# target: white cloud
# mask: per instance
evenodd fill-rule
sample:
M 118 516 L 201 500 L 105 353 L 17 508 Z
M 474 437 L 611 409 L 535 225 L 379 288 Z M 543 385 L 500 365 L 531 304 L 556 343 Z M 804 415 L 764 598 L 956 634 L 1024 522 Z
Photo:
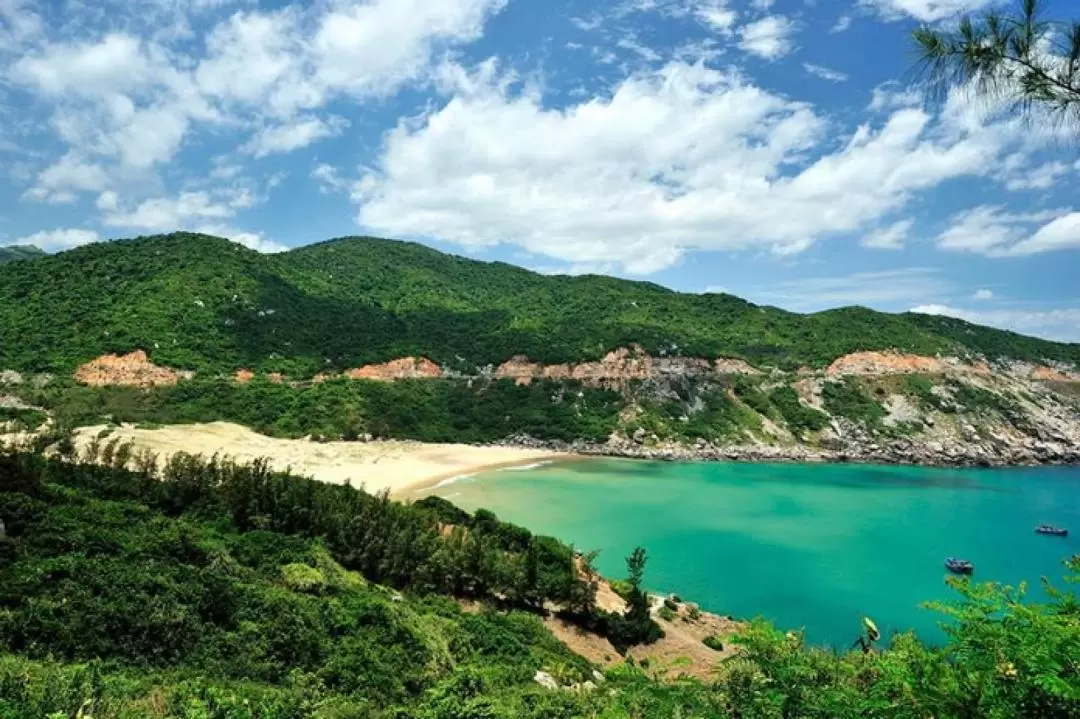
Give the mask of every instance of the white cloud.
M 263 253 L 276 253 L 285 251 L 289 248 L 274 241 L 266 239 L 262 233 L 254 233 L 236 229 L 226 225 L 218 224 L 210 224 L 197 226 L 192 232 L 223 237 L 248 248 Z
M 860 0 L 860 4 L 877 10 L 880 15 L 887 20 L 899 20 L 907 16 L 923 22 L 935 22 L 978 10 L 993 4 L 999 0 Z
M 814 311 L 848 305 L 877 306 L 890 304 L 903 306 L 930 298 L 946 296 L 951 292 L 952 285 L 941 277 L 937 271 L 930 268 L 911 267 L 878 271 L 860 272 L 841 276 L 815 277 L 772 283 L 748 295 L 755 301 L 773 304 L 797 311 Z
M 468 247 L 510 242 L 534 252 L 570 262 L 618 262 L 630 272 L 647 273 L 675 264 L 685 250 L 767 249 L 783 255 L 801 251 L 827 236 L 861 231 L 884 215 L 902 208 L 915 194 L 950 178 L 990 173 L 1001 150 L 1023 133 L 1022 125 L 984 125 L 950 109 L 936 123 L 921 109 L 898 109 L 880 126 L 862 125 L 839 149 L 827 135 L 828 123 L 806 106 L 759 89 L 733 73 L 673 61 L 659 70 L 638 72 L 617 86 L 609 97 L 598 97 L 559 109 L 544 106 L 538 90 L 515 94 L 488 70 L 471 76 L 444 106 L 403 122 L 386 136 L 382 155 L 356 188 L 359 221 L 368 231 L 414 237 L 436 237 Z
M 507 0 L 351 0 L 293 5 L 276 11 L 240 10 L 199 32 L 206 45 L 189 42 L 197 36 L 189 22 L 192 12 L 228 8 L 232 0 L 148 0 L 135 11 L 116 0 L 101 0 L 94 4 L 74 2 L 49 22 L 52 39 L 0 66 L 5 78 L 52 106 L 49 128 L 84 165 L 96 167 L 100 176 L 64 184 L 42 173 L 26 197 L 53 202 L 74 200 L 78 192 L 96 192 L 123 184 L 150 187 L 161 184 L 155 169 L 175 160 L 194 129 L 254 131 L 244 149 L 257 156 L 296 149 L 342 131 L 343 119 L 316 114 L 341 95 L 355 99 L 389 94 L 409 82 L 424 80 L 426 72 L 444 51 L 479 37 L 488 18 L 502 9 Z M 0 0 L 0 59 L 15 25 L 23 35 L 42 25 L 18 0 Z M 161 31 L 165 19 L 178 23 L 174 30 Z
M 839 33 L 848 30 L 852 24 L 852 18 L 848 15 L 841 15 L 829 32 L 834 33 Z
M 96 232 L 83 229 L 59 229 L 50 231 L 43 231 L 19 238 L 8 244 L 19 245 L 33 245 L 47 252 L 56 252 L 99 241 L 100 237 Z
M 312 116 L 302 116 L 286 123 L 262 128 L 242 149 L 258 158 L 277 153 L 285 153 L 302 148 L 319 141 L 339 134 L 350 124 L 341 117 L 331 117 L 327 120 Z
M 775 60 L 791 52 L 794 48 L 793 36 L 796 30 L 795 24 L 785 16 L 772 14 L 743 26 L 740 31 L 739 47 L 747 52 L 768 60 Z
M 969 310 L 941 304 L 925 304 L 913 307 L 910 311 L 924 314 L 949 316 L 977 324 L 991 326 L 1059 341 L 1074 342 L 1080 341 L 1080 308 L 1024 309 Z
M 895 250 L 902 249 L 913 224 L 912 220 L 908 219 L 899 221 L 886 227 L 875 230 L 864 237 L 860 243 L 866 248 Z
M 1071 168 L 1063 163 L 1051 161 L 1022 173 L 1015 174 L 1006 180 L 1006 188 L 1012 191 L 1029 190 L 1046 190 L 1054 186 L 1058 180 L 1070 172 Z
M 101 193 L 98 197 L 95 203 L 96 207 L 100 210 L 108 212 L 112 212 L 117 210 L 119 205 L 119 195 L 114 191 L 109 190 Z
M 1035 233 L 1009 248 L 1007 252 L 1011 255 L 1026 255 L 1072 248 L 1080 248 L 1080 212 L 1073 212 L 1052 220 L 1038 229 Z
M 724 34 L 729 34 L 739 15 L 727 6 L 726 0 L 701 0 L 695 4 L 694 13 L 699 21 L 715 31 Z
M 820 78 L 832 82 L 844 82 L 848 80 L 848 76 L 844 73 L 819 65 L 808 63 L 803 63 L 803 67 L 807 72 Z
M 123 211 L 118 208 L 106 211 L 102 219 L 106 225 L 153 232 L 169 232 L 188 228 L 193 221 L 202 222 L 232 217 L 235 213 L 235 209 L 225 202 L 215 201 L 207 192 L 184 192 L 175 198 L 157 198 L 146 200 L 130 211 Z
M 969 251 L 999 257 L 1031 254 L 1076 246 L 1080 246 L 1080 213 L 1068 213 L 1059 209 L 1027 213 L 1009 213 L 999 206 L 982 205 L 956 214 L 951 218 L 949 227 L 938 236 L 937 245 L 940 249 L 952 251 Z M 1039 223 L 1048 223 L 1026 238 L 1032 227 Z
M 872 91 L 872 99 L 867 108 L 871 112 L 892 111 L 902 108 L 918 106 L 922 104 L 923 100 L 922 94 L 914 88 L 905 88 L 899 83 L 895 81 L 889 81 L 876 87 Z
M 988 289 L 983 288 L 975 291 L 972 296 L 972 299 L 980 301 L 987 301 L 993 299 L 994 295 L 992 291 Z
M 762 11 L 766 11 L 770 9 L 774 4 L 775 0 L 752 0 L 751 5 L 754 9 Z
M 320 191 L 326 194 L 333 192 L 349 191 L 351 183 L 342 178 L 340 174 L 336 168 L 326 163 L 321 163 L 313 169 L 310 176 L 319 184 Z
M 20 50 L 22 46 L 36 37 L 42 32 L 44 25 L 39 15 L 31 9 L 32 3 L 21 0 L 0 0 L 0 52 Z
M 74 201 L 75 196 L 71 191 L 100 191 L 108 185 L 108 176 L 101 166 L 87 161 L 74 153 L 69 152 L 38 174 L 35 186 L 26 191 L 24 199 L 57 203 Z

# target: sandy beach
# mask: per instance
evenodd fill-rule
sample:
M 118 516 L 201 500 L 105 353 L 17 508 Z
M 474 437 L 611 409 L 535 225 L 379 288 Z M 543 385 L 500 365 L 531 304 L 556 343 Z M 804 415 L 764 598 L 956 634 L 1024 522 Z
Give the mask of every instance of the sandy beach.
M 272 467 L 330 483 L 351 483 L 372 493 L 386 489 L 397 498 L 411 497 L 447 478 L 494 469 L 568 457 L 550 451 L 519 448 L 472 446 L 459 444 L 429 444 L 409 441 L 327 442 L 272 438 L 233 423 L 216 422 L 204 424 L 175 425 L 154 429 L 140 429 L 131 424 L 113 428 L 109 436 L 132 442 L 137 450 L 149 450 L 158 454 L 162 460 L 178 452 L 210 456 L 216 454 L 227 456 L 238 462 L 248 462 L 261 458 L 268 459 Z M 77 431 L 76 444 L 81 448 L 106 426 L 84 427 Z

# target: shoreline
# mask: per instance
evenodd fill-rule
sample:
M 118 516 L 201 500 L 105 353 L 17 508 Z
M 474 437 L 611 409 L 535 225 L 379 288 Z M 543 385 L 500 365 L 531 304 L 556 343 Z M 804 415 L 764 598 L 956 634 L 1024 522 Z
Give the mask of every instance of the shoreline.
M 580 442 L 568 443 L 543 441 L 518 436 L 496 446 L 547 449 L 577 457 L 599 457 L 661 461 L 770 463 L 821 463 L 895 465 L 946 468 L 994 468 L 1057 466 L 1080 466 L 1080 445 L 1038 441 L 1023 445 L 987 442 L 950 443 L 897 440 L 884 446 L 872 443 L 867 446 L 852 443 L 837 449 L 813 448 L 803 445 L 697 445 L 661 444 L 652 446 L 625 441 L 601 444 Z
M 456 479 L 465 479 L 478 474 L 531 466 L 549 464 L 556 461 L 561 462 L 590 459 L 586 456 L 562 452 L 556 452 L 545 455 L 502 461 L 493 463 L 471 466 L 460 472 L 453 472 L 437 475 L 415 482 L 390 495 L 396 499 L 402 500 L 419 499 L 426 495 L 428 491 L 436 488 L 449 480 Z M 505 445 L 461 445 L 443 445 L 450 447 L 502 447 L 508 449 L 515 449 Z
M 143 429 L 133 425 L 83 427 L 76 430 L 76 443 L 81 449 L 102 432 L 109 432 L 106 442 L 113 438 L 132 442 L 135 449 L 157 453 L 161 461 L 179 452 L 209 456 L 217 454 L 243 463 L 265 458 L 275 470 L 288 470 L 326 483 L 350 483 L 372 493 L 387 491 L 396 500 L 417 500 L 445 480 L 544 462 L 610 458 L 655 461 L 706 462 L 875 464 L 948 468 L 991 467 L 1080 466 L 1080 446 L 1051 442 L 1032 442 L 1025 445 L 971 442 L 967 443 L 915 442 L 901 438 L 884 445 L 851 443 L 836 449 L 812 448 L 802 445 L 710 445 L 644 444 L 621 438 L 604 443 L 544 441 L 522 436 L 491 444 L 427 443 L 411 440 L 338 441 L 320 442 L 270 437 L 234 423 L 212 422 Z
M 132 443 L 134 450 L 154 452 L 161 463 L 179 452 L 207 456 L 218 455 L 243 464 L 265 458 L 274 470 L 291 472 L 327 483 L 353 485 L 373 494 L 386 490 L 396 500 L 412 499 L 446 479 L 536 463 L 574 458 L 572 454 L 549 449 L 504 446 L 426 443 L 408 440 L 381 440 L 366 442 L 315 442 L 305 439 L 282 439 L 263 435 L 238 424 L 216 422 L 143 429 L 133 425 L 83 427 L 76 430 L 74 440 L 81 452 L 98 436 L 107 433 L 100 441 L 101 446 L 114 439 Z

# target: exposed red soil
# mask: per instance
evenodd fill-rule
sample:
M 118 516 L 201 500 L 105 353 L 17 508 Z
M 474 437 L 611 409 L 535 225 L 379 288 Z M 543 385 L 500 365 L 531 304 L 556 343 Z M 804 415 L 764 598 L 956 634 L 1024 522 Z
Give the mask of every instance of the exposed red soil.
M 402 379 L 435 378 L 442 376 L 442 370 L 437 364 L 426 358 L 404 357 L 384 363 L 367 365 L 346 371 L 346 376 L 352 379 L 364 379 L 390 381 Z
M 175 385 L 181 379 L 189 378 L 193 373 L 155 365 L 149 359 L 145 351 L 137 350 L 125 355 L 104 355 L 78 367 L 74 373 L 74 378 L 81 383 L 93 386 L 133 386 L 142 387 Z

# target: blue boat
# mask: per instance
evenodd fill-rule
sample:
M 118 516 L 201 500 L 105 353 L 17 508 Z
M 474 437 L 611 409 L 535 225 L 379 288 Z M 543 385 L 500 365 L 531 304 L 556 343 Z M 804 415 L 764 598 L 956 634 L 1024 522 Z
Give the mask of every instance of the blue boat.
M 970 561 L 951 557 L 950 557 L 945 560 L 945 566 L 949 571 L 957 574 L 968 575 L 973 574 L 974 566 Z
M 1064 537 L 1068 536 L 1068 530 L 1065 528 L 1056 527 L 1052 525 L 1043 524 L 1036 527 L 1034 532 L 1041 534 Z

